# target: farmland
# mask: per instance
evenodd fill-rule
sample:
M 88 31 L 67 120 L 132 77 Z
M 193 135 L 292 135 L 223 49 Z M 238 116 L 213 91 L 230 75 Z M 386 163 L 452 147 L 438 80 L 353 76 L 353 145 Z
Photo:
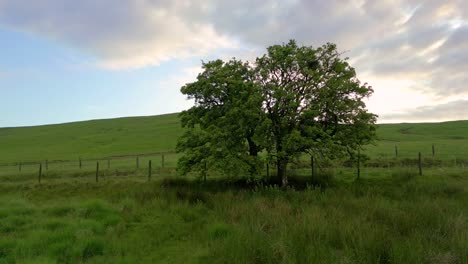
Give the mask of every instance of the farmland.
M 160 116 L 102 120 L 37 127 L 0 129 L 0 165 L 14 165 L 0 168 L 0 263 L 369 263 L 468 263 L 468 170 L 461 161 L 468 159 L 468 121 L 427 124 L 396 124 L 380 125 L 378 133 L 380 139 L 375 146 L 368 146 L 365 153 L 372 159 L 384 163 L 394 159 L 394 147 L 398 145 L 399 159 L 415 159 L 420 151 L 425 158 L 432 159 L 432 144 L 436 150 L 435 159 L 443 161 L 443 165 L 424 168 L 424 176 L 419 176 L 415 167 L 363 168 L 361 180 L 355 181 L 355 168 L 337 167 L 317 171 L 316 177 L 323 183 L 318 187 L 307 183 L 310 173 L 306 167 L 295 170 L 291 188 L 283 190 L 262 181 L 254 182 L 244 179 L 224 179 L 212 174 L 204 184 L 195 178 L 182 178 L 175 173 L 176 155 L 166 155 L 166 168 L 161 168 L 161 155 L 140 157 L 140 167 L 136 168 L 134 154 L 172 151 L 182 131 L 176 114 Z M 17 162 L 71 160 L 70 167 L 51 163 L 39 185 L 37 181 L 37 165 L 29 165 L 18 171 Z M 82 170 L 77 167 L 78 157 L 85 159 L 102 159 L 101 178 L 97 184 L 94 179 L 95 161 L 84 162 Z M 155 172 L 151 181 L 147 181 L 147 162 L 153 158 Z M 106 158 L 125 155 L 129 158 L 112 159 L 111 169 L 107 171 Z
M 121 118 L 32 127 L 8 128 L 0 128 L 0 165 L 13 164 L 20 162 L 52 160 L 76 160 L 80 157 L 87 158 L 101 158 L 113 156 L 170 151 L 174 150 L 178 138 L 182 133 L 177 113 L 158 116 Z M 384 124 L 379 126 L 378 132 L 379 140 L 375 146 L 367 146 L 367 154 L 372 158 L 394 158 L 394 146 L 398 145 L 400 158 L 415 158 L 418 152 L 422 152 L 424 157 L 432 156 L 432 144 L 436 146 L 437 158 L 444 160 L 463 159 L 468 157 L 468 140 L 466 132 L 468 128 L 468 121 L 455 121 L 442 123 L 400 124 Z

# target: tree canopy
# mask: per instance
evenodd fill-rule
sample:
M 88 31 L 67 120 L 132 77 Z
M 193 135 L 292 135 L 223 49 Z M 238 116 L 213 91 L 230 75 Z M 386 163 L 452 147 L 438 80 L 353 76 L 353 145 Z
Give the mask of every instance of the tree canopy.
M 371 142 L 375 137 L 375 129 L 376 115 L 368 112 L 363 98 L 369 97 L 374 91 L 367 83 L 361 83 L 356 76 L 355 70 L 338 51 L 335 44 L 328 43 L 320 47 L 298 46 L 293 39 L 285 44 L 268 47 L 267 53 L 251 64 L 234 59 L 227 62 L 220 60 L 203 63 L 203 72 L 198 75 L 197 80 L 182 87 L 182 93 L 195 100 L 195 106 L 181 114 L 182 124 L 187 130 L 178 142 L 178 150 L 184 154 L 179 162 L 179 169 L 184 173 L 195 171 L 206 173 L 207 168 L 214 168 L 229 174 L 242 174 L 257 175 L 264 159 L 275 161 L 278 176 L 283 186 L 288 184 L 286 169 L 290 162 L 304 153 L 326 157 L 354 156 L 362 146 Z

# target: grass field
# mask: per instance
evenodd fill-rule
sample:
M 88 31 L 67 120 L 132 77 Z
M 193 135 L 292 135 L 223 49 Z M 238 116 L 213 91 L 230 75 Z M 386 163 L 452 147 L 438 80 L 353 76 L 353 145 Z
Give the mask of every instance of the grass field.
M 183 133 L 177 114 L 168 114 L 159 116 L 126 118 L 92 121 L 55 125 L 33 127 L 11 128 L 0 128 L 0 164 L 14 164 L 21 161 L 25 162 L 47 160 L 76 160 L 80 157 L 89 159 L 120 155 L 170 151 L 174 151 L 177 139 Z M 367 146 L 367 152 L 371 158 L 393 158 L 395 144 L 399 149 L 399 157 L 404 158 L 416 158 L 419 151 L 426 157 L 432 156 L 432 144 L 435 144 L 437 158 L 445 160 L 453 160 L 454 158 L 467 159 L 468 155 L 468 121 L 456 121 L 454 122 L 418 124 L 385 124 L 379 126 L 378 133 L 380 139 L 375 146 Z
M 210 181 L 204 184 L 178 179 L 168 179 L 147 184 L 132 177 L 106 180 L 96 184 L 79 179 L 40 184 L 32 182 L 0 184 L 0 263 L 468 263 L 468 192 L 468 177 L 465 172 L 439 170 L 426 177 L 401 177 L 399 171 L 386 178 L 367 178 L 357 182 L 342 181 L 336 185 L 325 189 L 281 190 L 274 187 L 250 187 L 243 184 L 227 184 L 221 181 Z
M 138 117 L 100 120 L 54 125 L 31 127 L 9 128 L 0 128 L 0 164 L 9 164 L 21 161 L 25 162 L 47 160 L 76 160 L 80 157 L 87 159 L 94 158 L 101 158 L 110 156 L 168 151 L 174 151 L 176 140 L 182 132 L 177 113 L 152 117 Z
M 314 182 L 321 183 L 320 188 L 311 184 L 310 173 L 307 169 L 295 170 L 290 189 L 279 189 L 264 181 L 254 182 L 243 179 L 230 179 L 211 177 L 204 183 L 196 179 L 177 176 L 174 170 L 177 156 L 166 156 L 167 168 L 159 168 L 160 156 L 141 157 L 141 168 L 136 170 L 134 158 L 124 159 L 108 170 L 103 160 L 98 184 L 94 179 L 95 162 L 85 162 L 82 169 L 78 169 L 76 162 L 53 165 L 44 173 L 41 184 L 37 183 L 37 165 L 25 166 L 20 174 L 15 167 L 0 167 L 0 264 L 7 263 L 452 263 L 468 263 L 468 167 L 450 166 L 424 168 L 424 176 L 419 176 L 416 167 L 364 168 L 360 180 L 355 181 L 355 168 L 331 168 L 317 172 Z M 77 157 L 98 158 L 116 155 L 172 150 L 181 131 L 176 114 L 156 117 L 128 118 L 28 128 L 0 128 L 0 164 L 13 164 L 20 160 L 24 161 L 77 159 Z M 395 144 L 399 146 L 400 157 L 413 158 L 420 150 L 425 156 L 432 155 L 432 144 L 436 144 L 437 158 L 447 160 L 468 158 L 468 121 L 433 124 L 409 124 L 381 125 L 379 131 L 380 142 L 375 146 L 368 147 L 367 153 L 374 159 L 393 158 Z M 148 183 L 146 164 L 150 158 L 155 162 L 154 176 Z
M 406 158 L 417 158 L 418 152 L 421 152 L 424 157 L 432 157 L 432 145 L 435 145 L 436 157 L 443 160 L 452 160 L 456 158 L 468 160 L 468 121 L 454 121 L 452 122 L 437 123 L 403 124 L 387 124 L 379 125 L 378 134 L 380 139 L 375 146 L 368 146 L 367 154 L 373 158 L 391 158 L 395 157 L 395 145 L 398 146 L 399 157 Z

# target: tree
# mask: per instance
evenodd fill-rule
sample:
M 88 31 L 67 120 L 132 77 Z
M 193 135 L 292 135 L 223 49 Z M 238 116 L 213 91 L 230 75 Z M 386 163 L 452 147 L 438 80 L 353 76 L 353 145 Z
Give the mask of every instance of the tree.
M 288 184 L 286 172 L 287 165 L 293 158 L 305 153 L 317 153 L 330 156 L 339 156 L 346 153 L 352 154 L 364 144 L 369 143 L 375 136 L 375 129 L 376 115 L 367 112 L 363 99 L 371 95 L 373 91 L 367 83 L 361 84 L 357 78 L 355 70 L 347 62 L 347 58 L 342 59 L 334 44 L 328 43 L 316 49 L 304 46 L 300 47 L 292 39 L 289 43 L 282 45 L 275 45 L 268 48 L 266 54 L 257 60 L 255 65 L 256 81 L 262 89 L 263 109 L 267 116 L 268 124 L 267 129 L 264 133 L 270 143 L 269 153 L 275 158 L 277 166 L 277 174 L 283 186 Z
M 261 111 L 261 90 L 253 81 L 253 72 L 249 65 L 238 60 L 234 59 L 227 62 L 219 60 L 209 62 L 202 65 L 203 72 L 198 75 L 197 81 L 188 84 L 181 88 L 181 92 L 189 98 L 195 100 L 195 106 L 188 110 L 181 113 L 182 126 L 186 128 L 186 131 L 179 141 L 177 150 L 185 155 L 179 160 L 179 168 L 183 174 L 193 171 L 198 171 L 205 174 L 207 166 L 224 172 L 228 174 L 247 173 L 252 176 L 256 174 L 259 166 L 258 154 L 261 150 L 255 139 L 257 126 L 261 121 L 264 115 Z
M 181 89 L 182 93 L 195 100 L 195 106 L 181 114 L 183 126 L 189 128 L 179 142 L 178 150 L 185 153 L 179 163 L 181 170 L 207 168 L 200 165 L 209 162 L 211 166 L 230 171 L 229 165 L 240 168 L 245 164 L 249 169 L 249 173 L 254 174 L 259 163 L 258 154 L 264 149 L 271 160 L 275 160 L 278 177 L 284 187 L 288 182 L 286 170 L 289 162 L 305 153 L 330 157 L 353 156 L 361 146 L 370 143 L 375 136 L 376 115 L 367 112 L 363 99 L 374 93 L 371 87 L 357 79 L 355 71 L 341 55 L 334 44 L 328 43 L 318 48 L 297 45 L 292 39 L 287 44 L 270 46 L 266 54 L 256 60 L 253 66 L 234 59 L 226 63 L 220 60 L 203 64 L 203 71 L 198 77 L 196 82 L 188 84 Z

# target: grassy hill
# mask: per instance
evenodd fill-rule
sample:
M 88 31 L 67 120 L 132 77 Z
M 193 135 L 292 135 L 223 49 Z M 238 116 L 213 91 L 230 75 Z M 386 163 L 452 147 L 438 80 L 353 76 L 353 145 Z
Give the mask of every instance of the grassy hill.
M 157 116 L 145 117 L 133 117 L 90 121 L 53 125 L 30 127 L 8 128 L 0 128 L 0 164 L 10 163 L 20 161 L 34 161 L 47 159 L 52 160 L 71 160 L 79 157 L 88 158 L 98 158 L 117 155 L 134 154 L 174 150 L 176 140 L 182 132 L 177 113 Z
M 30 127 L 8 128 L 0 128 L 0 164 L 8 164 L 20 161 L 55 160 L 73 160 L 79 157 L 88 158 L 99 158 L 111 156 L 164 151 L 171 151 L 175 149 L 176 141 L 182 132 L 177 113 L 164 115 L 145 117 L 135 117 L 90 121 L 53 125 Z M 426 157 L 432 155 L 432 144 L 436 145 L 436 156 L 442 159 L 468 158 L 468 121 L 453 121 L 455 122 L 410 124 L 385 124 L 379 126 L 378 133 L 380 140 L 375 146 L 367 146 L 367 152 L 372 158 L 380 157 L 389 158 L 395 156 L 394 148 L 397 144 L 400 157 L 414 158 L 420 150 Z
M 367 147 L 367 153 L 373 158 L 381 157 L 386 158 L 395 157 L 395 147 L 397 145 L 399 157 L 408 158 L 416 158 L 420 151 L 424 157 L 428 157 L 432 156 L 432 146 L 434 143 L 436 157 L 445 160 L 458 158 L 461 159 L 468 159 L 468 121 L 450 121 L 452 122 L 434 123 L 414 123 L 392 124 L 385 124 L 379 125 L 378 134 L 379 140 L 376 145 Z

